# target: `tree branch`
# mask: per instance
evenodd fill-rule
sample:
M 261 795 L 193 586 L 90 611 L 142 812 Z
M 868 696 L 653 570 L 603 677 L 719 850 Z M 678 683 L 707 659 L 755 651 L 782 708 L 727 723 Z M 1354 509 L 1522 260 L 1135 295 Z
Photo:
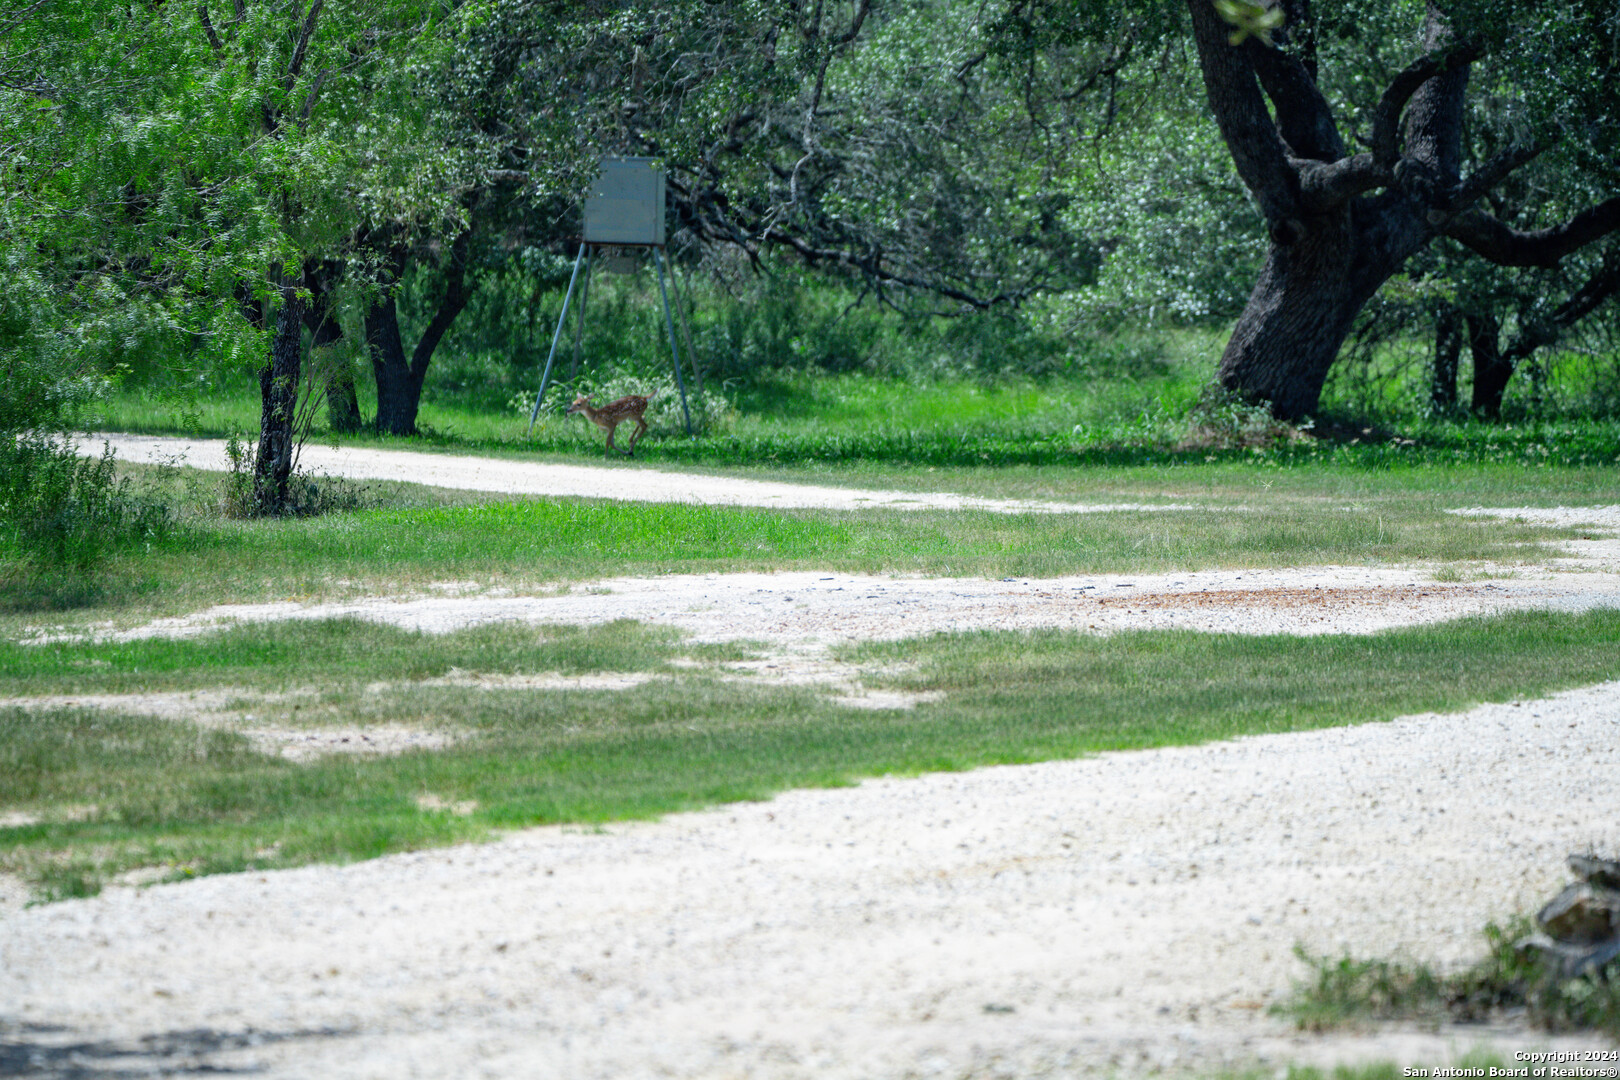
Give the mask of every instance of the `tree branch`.
M 445 291 L 431 321 L 424 330 L 413 351 L 410 363 L 410 372 L 414 379 L 423 379 L 435 349 L 473 295 L 474 289 L 465 281 L 472 228 L 470 223 L 453 241 L 447 260 Z
M 1546 144 L 1533 141 L 1509 146 L 1495 154 L 1477 168 L 1458 188 L 1450 200 L 1450 205 L 1457 210 L 1465 209 L 1492 189 L 1512 172 L 1536 157 L 1546 149 Z
M 1530 355 L 1538 348 L 1554 344 L 1564 331 L 1620 291 L 1620 248 L 1611 248 L 1594 273 L 1583 285 L 1545 319 L 1534 320 L 1525 325 L 1513 342 L 1502 354 L 1502 358 L 1514 364 Z
M 330 72 L 330 68 L 322 68 L 316 75 L 298 115 L 298 123 L 300 127 L 306 126 L 310 117 L 317 98 Z
M 1229 27 L 1216 11 L 1211 0 L 1187 0 L 1208 100 L 1240 176 L 1258 201 L 1275 240 L 1282 242 L 1304 230 L 1295 217 L 1298 211 L 1298 180 L 1288 161 L 1287 150 L 1271 118 L 1247 52 L 1230 44 Z
M 1470 62 L 1479 55 L 1477 43 L 1468 42 L 1442 52 L 1427 54 L 1415 60 L 1394 77 L 1374 110 L 1371 142 L 1372 151 L 1378 163 L 1392 169 L 1399 157 L 1399 121 L 1406 104 L 1421 86 L 1451 64 Z
M 1333 162 L 1345 157 L 1345 146 L 1326 101 L 1306 67 L 1288 53 L 1264 42 L 1257 36 L 1249 36 L 1244 43 L 1244 48 L 1266 94 L 1272 103 L 1282 138 L 1296 158 Z
M 206 4 L 199 4 L 198 11 L 200 21 L 216 58 L 222 57 L 223 52 L 223 44 L 212 23 L 207 9 Z
M 1443 232 L 1488 260 L 1499 265 L 1555 267 L 1562 257 L 1615 231 L 1620 228 L 1620 197 L 1615 197 L 1577 214 L 1563 225 L 1532 231 L 1514 230 L 1494 217 L 1481 211 L 1467 211 L 1446 222 Z
M 1327 164 L 1315 161 L 1294 161 L 1299 173 L 1302 202 L 1311 210 L 1322 211 L 1341 206 L 1364 192 L 1387 186 L 1392 180 L 1392 170 L 1380 165 L 1373 154 L 1362 153 Z
M 1462 132 L 1470 65 L 1467 60 L 1444 63 L 1416 89 L 1406 107 L 1404 165 L 1400 173 L 1406 191 L 1431 206 L 1443 203 L 1447 194 L 1458 186 L 1462 160 Z M 1426 4 L 1422 41 L 1426 56 L 1441 56 L 1456 45 L 1456 38 L 1448 16 L 1431 0 Z
M 870 280 L 880 284 L 887 283 L 925 290 L 981 310 L 1007 305 L 1015 305 L 1029 298 L 1030 290 L 1007 291 L 988 297 L 979 296 L 939 282 L 895 273 L 884 266 L 881 249 L 863 258 L 841 249 L 820 248 L 785 230 L 773 228 L 763 234 L 763 239 L 789 247 L 808 263 L 822 262 L 854 267 L 865 273 Z
M 835 39 L 833 43 L 835 47 L 842 47 L 854 41 L 858 36 L 865 21 L 871 11 L 871 0 L 860 0 L 849 28 L 846 32 Z
M 290 95 L 301 73 L 306 58 L 308 46 L 318 17 L 325 0 L 313 0 L 309 12 L 304 20 L 299 39 L 283 80 L 284 93 Z

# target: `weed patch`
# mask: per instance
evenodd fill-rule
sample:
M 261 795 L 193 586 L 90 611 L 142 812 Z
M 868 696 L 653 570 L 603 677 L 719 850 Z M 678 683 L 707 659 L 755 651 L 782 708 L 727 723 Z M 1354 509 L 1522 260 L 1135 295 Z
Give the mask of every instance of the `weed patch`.
M 35 434 L 0 438 L 0 560 L 9 554 L 13 563 L 10 573 L 24 576 L 62 574 L 83 575 L 104 565 L 116 551 L 147 544 L 165 535 L 174 524 L 171 508 L 117 476 L 111 449 L 94 458 L 79 457 L 70 443 Z
M 1520 917 L 1505 927 L 1493 923 L 1484 929 L 1489 954 L 1473 966 L 1453 974 L 1440 974 L 1420 963 L 1379 959 L 1327 958 L 1295 950 L 1312 971 L 1310 979 L 1296 986 L 1294 997 L 1278 1010 L 1306 1030 L 1320 1031 L 1379 1022 L 1478 1023 L 1493 1020 L 1508 1012 L 1521 1013 L 1533 1024 L 1550 1031 L 1596 1031 L 1620 1040 L 1620 960 L 1611 962 L 1605 970 L 1562 981 L 1555 980 L 1534 955 L 1515 946 L 1533 929 L 1529 919 Z

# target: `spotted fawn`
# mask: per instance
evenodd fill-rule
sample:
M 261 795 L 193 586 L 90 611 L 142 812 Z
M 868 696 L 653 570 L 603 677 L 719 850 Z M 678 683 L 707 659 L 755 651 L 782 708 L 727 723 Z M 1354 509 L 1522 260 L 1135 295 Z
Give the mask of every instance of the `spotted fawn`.
M 642 416 L 651 398 L 656 395 L 656 391 L 650 395 L 627 395 L 599 408 L 589 405 L 589 395 L 579 395 L 567 410 L 568 414 L 583 413 L 591 422 L 607 431 L 605 456 L 609 456 L 615 450 L 614 433 L 617 426 L 623 422 L 633 420 L 637 426 L 630 439 L 629 449 L 623 452 L 625 456 L 633 456 L 634 448 L 638 438 L 649 429 Z

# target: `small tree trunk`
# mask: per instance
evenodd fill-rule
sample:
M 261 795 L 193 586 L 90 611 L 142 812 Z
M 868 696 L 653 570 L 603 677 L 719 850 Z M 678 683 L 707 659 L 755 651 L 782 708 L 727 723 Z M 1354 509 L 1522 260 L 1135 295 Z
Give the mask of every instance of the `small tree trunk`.
M 342 340 L 343 334 L 342 326 L 337 317 L 333 288 L 334 280 L 342 271 L 343 263 L 335 260 L 310 261 L 305 265 L 305 283 L 311 298 L 303 319 L 311 335 L 311 351 L 329 349 Z M 346 362 L 323 372 L 327 405 L 329 430 L 339 433 L 352 433 L 360 431 L 362 424 L 352 370 Z
M 1444 416 L 1454 412 L 1457 405 L 1457 386 L 1459 359 L 1462 341 L 1462 314 L 1457 308 L 1449 304 L 1441 304 L 1437 313 L 1434 354 L 1431 372 L 1430 401 L 1431 410 L 1435 415 Z
M 1514 362 L 1502 356 L 1499 343 L 1500 322 L 1492 313 L 1471 313 L 1466 317 L 1473 368 L 1472 408 L 1475 413 L 1487 419 L 1497 419 L 1500 415 L 1502 400 L 1514 370 Z
M 301 363 L 304 302 L 297 290 L 288 282 L 281 287 L 281 303 L 271 341 L 269 361 L 260 373 L 261 393 L 261 430 L 254 463 L 253 497 L 256 513 L 277 515 L 286 508 L 294 447 L 293 425 Z
M 390 293 L 373 303 L 365 318 L 367 342 L 371 355 L 378 396 L 378 405 L 375 423 L 378 433 L 397 435 L 416 434 L 416 418 L 420 400 L 421 378 L 414 378 L 403 351 L 394 296 Z

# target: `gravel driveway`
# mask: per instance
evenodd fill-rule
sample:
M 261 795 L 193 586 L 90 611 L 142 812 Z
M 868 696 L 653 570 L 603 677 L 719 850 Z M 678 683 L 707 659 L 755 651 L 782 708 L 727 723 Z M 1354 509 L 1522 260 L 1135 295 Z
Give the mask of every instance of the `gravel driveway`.
M 1483 924 L 1535 905 L 1563 882 L 1566 852 L 1620 843 L 1620 682 L 1554 696 L 1379 724 L 806 791 L 650 823 L 524 830 L 493 843 L 273 873 L 229 875 L 17 911 L 0 918 L 0 1076 L 145 1076 L 239 1067 L 267 1077 L 1075 1077 L 1158 1068 L 1207 1072 L 1226 1064 L 1374 1057 L 1429 1066 L 1484 1039 L 1504 1049 L 1552 1041 L 1513 1030 L 1460 1029 L 1326 1037 L 1300 1035 L 1266 1011 L 1305 970 L 1290 951 L 1414 956 L 1448 966 L 1480 955 Z M 704 637 L 745 636 L 809 654 L 836 640 L 982 625 L 1181 625 L 1248 631 L 1351 631 L 1509 608 L 1615 605 L 1620 588 L 1607 539 L 1574 560 L 1496 583 L 1442 586 L 1416 570 L 1351 568 L 992 583 L 799 575 L 610 581 L 562 597 L 432 596 L 341 606 L 367 616 L 434 629 L 489 617 L 573 621 L 629 615 L 669 622 Z M 311 616 L 327 610 L 270 605 L 205 613 L 138 632 L 185 633 L 233 619 Z M 1603 509 L 1568 519 L 1610 525 Z

